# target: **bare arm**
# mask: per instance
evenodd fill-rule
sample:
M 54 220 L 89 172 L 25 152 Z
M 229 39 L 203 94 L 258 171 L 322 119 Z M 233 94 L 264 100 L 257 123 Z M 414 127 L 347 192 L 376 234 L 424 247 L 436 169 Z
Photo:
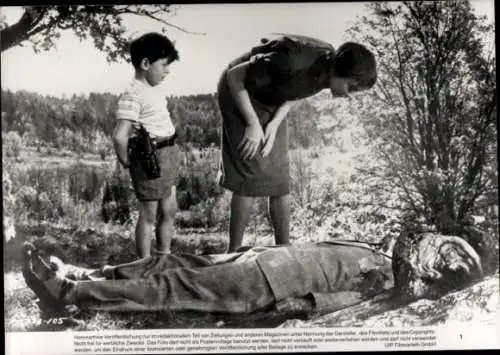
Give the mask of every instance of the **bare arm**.
M 248 127 L 249 126 L 256 125 L 260 125 L 258 117 L 252 105 L 250 100 L 249 95 L 244 85 L 247 69 L 250 63 L 247 61 L 236 66 L 228 70 L 227 76 L 229 88 L 232 96 L 243 115 L 243 117 Z
M 276 112 L 273 118 L 267 125 L 264 134 L 264 145 L 261 151 L 262 156 L 266 157 L 272 149 L 277 131 L 280 125 L 290 110 L 294 102 L 295 101 L 287 101 L 280 106 Z
M 287 101 L 281 105 L 276 112 L 273 118 L 269 123 L 274 122 L 272 123 L 278 127 L 290 110 L 293 105 L 294 101 Z
M 230 69 L 227 74 L 228 84 L 230 92 L 246 123 L 246 127 L 244 135 L 241 142 L 237 147 L 240 151 L 241 156 L 245 159 L 252 159 L 257 152 L 264 137 L 263 130 L 256 112 L 252 105 L 249 95 L 244 85 L 246 75 L 249 62 L 244 62 Z
M 124 167 L 129 167 L 128 149 L 127 151 L 128 145 L 128 139 L 130 130 L 132 126 L 132 121 L 120 119 L 118 120 L 113 132 L 113 142 L 115 150 L 117 157 L 120 162 Z

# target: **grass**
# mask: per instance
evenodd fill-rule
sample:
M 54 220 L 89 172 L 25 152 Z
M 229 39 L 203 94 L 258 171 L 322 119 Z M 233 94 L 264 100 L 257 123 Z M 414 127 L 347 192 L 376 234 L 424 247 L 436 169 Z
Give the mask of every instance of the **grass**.
M 255 314 L 251 316 L 235 316 L 204 314 L 195 312 L 140 314 L 128 313 L 124 314 L 99 312 L 91 314 L 87 313 L 65 314 L 61 324 L 54 324 L 51 320 L 58 314 L 42 313 L 36 304 L 36 296 L 25 284 L 20 272 L 21 256 L 20 252 L 23 241 L 31 241 L 45 252 L 60 257 L 63 261 L 82 266 L 97 267 L 107 264 L 115 264 L 127 262 L 135 259 L 135 248 L 133 232 L 135 224 L 134 219 L 123 225 L 98 222 L 98 203 L 79 201 L 79 203 L 68 204 L 67 213 L 59 218 L 52 218 L 52 222 L 47 222 L 42 219 L 29 222 L 29 218 L 16 218 L 16 238 L 7 242 L 4 248 L 6 259 L 4 263 L 6 277 L 10 280 L 5 286 L 5 330 L 12 331 L 59 330 L 63 329 L 84 330 L 163 328 L 267 327 L 277 326 L 285 320 L 284 315 L 270 314 Z M 172 252 L 181 251 L 195 254 L 223 252 L 228 246 L 227 228 L 177 228 L 177 234 L 172 242 Z M 273 235 L 267 220 L 262 217 L 263 205 L 257 203 L 255 213 L 246 231 L 244 245 L 274 245 Z M 293 222 L 291 228 L 291 242 L 296 243 L 311 241 L 319 241 L 312 225 L 305 228 L 297 228 Z M 43 163 L 44 175 L 35 181 L 44 190 L 50 191 L 61 187 L 51 184 L 47 179 L 62 181 L 59 176 L 52 176 L 48 161 Z M 199 212 L 203 213 L 210 210 L 219 215 L 228 214 L 229 206 L 229 199 L 222 199 L 220 206 L 212 204 L 200 206 Z M 299 162 L 304 159 L 303 174 L 292 174 L 300 178 L 308 185 L 313 184 L 314 175 L 308 170 L 310 157 L 304 153 Z M 59 169 L 67 168 L 65 157 L 58 158 Z M 21 171 L 12 181 L 24 182 L 26 178 Z M 295 218 L 300 226 L 305 225 L 307 215 Z M 36 158 L 25 160 L 26 166 L 35 163 Z M 13 170 L 18 172 L 21 164 L 17 163 Z M 61 194 L 54 194 L 56 203 Z M 308 194 L 305 199 L 312 199 Z
M 42 147 L 39 152 L 35 147 L 25 147 L 20 150 L 20 154 L 16 157 L 4 157 L 4 163 L 17 164 L 21 164 L 26 167 L 35 164 L 41 164 L 50 167 L 63 167 L 73 165 L 77 160 L 90 166 L 102 166 L 115 164 L 115 159 L 112 154 L 108 154 L 103 161 L 99 154 L 86 152 L 81 154 L 65 149 L 61 149 Z
M 30 180 L 24 169 L 37 162 L 36 158 L 10 165 L 16 175 L 12 179 L 12 185 L 33 186 L 32 181 L 45 192 L 54 190 L 51 208 L 41 208 L 41 211 L 52 211 L 59 201 L 64 214 L 53 216 L 48 223 L 46 218 L 30 218 L 29 214 L 34 212 L 32 208 L 32 195 L 26 194 L 27 203 L 12 214 L 15 218 L 17 237 L 4 243 L 4 309 L 5 331 L 96 330 L 163 328 L 270 327 L 279 325 L 286 320 L 286 315 L 264 313 L 247 316 L 227 316 L 192 312 L 124 313 L 91 313 L 71 312 L 62 318 L 54 318 L 62 315 L 41 312 L 36 303 L 36 296 L 25 284 L 20 272 L 21 258 L 20 250 L 24 241 L 31 241 L 46 252 L 57 256 L 69 263 L 90 267 L 127 262 L 135 259 L 134 229 L 136 218 L 136 207 L 132 206 L 131 219 L 123 225 L 99 222 L 100 199 L 74 201 L 64 196 L 65 189 L 52 181 L 65 181 L 49 171 L 53 163 L 50 159 L 42 164 L 44 172 L 39 179 Z M 344 238 L 377 241 L 391 233 L 397 233 L 399 229 L 399 218 L 391 208 L 381 209 L 377 204 L 393 197 L 376 196 L 367 188 L 364 179 L 352 181 L 352 169 L 338 169 L 342 162 L 341 156 L 334 159 L 333 152 L 296 152 L 291 168 L 293 176 L 291 238 L 292 243 L 317 242 L 340 235 Z M 228 244 L 227 225 L 230 199 L 224 194 L 217 203 L 201 203 L 186 211 L 181 211 L 187 216 L 178 220 L 177 234 L 171 243 L 173 252 L 183 251 L 195 254 L 224 252 Z M 244 245 L 273 245 L 272 231 L 264 215 L 265 204 L 256 203 L 255 212 L 245 234 Z M 207 228 L 206 218 L 213 215 L 221 219 L 216 227 Z M 67 163 L 76 161 L 60 157 L 57 169 L 68 169 Z M 200 225 L 200 228 L 185 228 L 190 225 Z M 197 214 L 200 223 L 192 223 Z M 327 156 L 333 158 L 329 163 L 325 160 Z M 100 169 L 110 169 L 102 165 Z M 18 201 L 23 201 L 18 194 Z
M 56 313 L 44 312 L 38 307 L 36 295 L 25 285 L 21 272 L 17 271 L 10 271 L 4 275 L 5 301 L 4 327 L 6 331 L 55 331 L 69 329 L 76 331 L 86 331 L 132 329 L 179 328 L 197 328 L 202 327 L 213 328 L 221 325 L 220 320 L 213 315 L 194 312 L 182 314 L 175 314 L 171 312 L 139 313 L 112 313 L 102 312 L 86 313 L 78 312 L 61 315 Z
M 88 313 L 72 310 L 61 314 L 42 311 L 37 304 L 37 297 L 26 285 L 21 273 L 21 246 L 24 241 L 31 241 L 46 253 L 60 257 L 64 261 L 81 266 L 98 267 L 104 264 L 116 264 L 131 261 L 135 258 L 134 250 L 133 229 L 126 230 L 126 226 L 111 226 L 96 228 L 73 228 L 58 224 L 46 223 L 20 226 L 16 226 L 16 238 L 5 243 L 4 253 L 7 257 L 4 263 L 4 325 L 6 331 L 55 331 L 69 329 L 77 331 L 93 330 L 179 328 L 256 327 L 265 327 L 276 326 L 285 319 L 280 316 L 265 314 L 256 314 L 252 316 L 220 315 L 192 312 L 118 313 L 96 312 Z M 214 253 L 222 253 L 227 247 L 227 235 L 222 232 L 208 232 L 204 230 L 187 229 L 178 231 L 172 242 L 173 253 L 181 251 L 195 254 Z M 260 237 L 250 231 L 245 237 L 245 244 L 264 245 L 273 243 L 271 233 Z
M 267 327 L 279 324 L 283 319 L 275 315 L 262 314 L 240 317 L 187 312 L 143 314 L 95 313 L 70 313 L 64 315 L 41 311 L 37 304 L 37 297 L 26 285 L 21 273 L 21 248 L 24 241 L 32 242 L 48 254 L 57 256 L 66 262 L 87 267 L 98 267 L 104 264 L 117 264 L 135 260 L 135 246 L 134 239 L 135 215 L 124 225 L 99 222 L 100 197 L 87 202 L 67 195 L 67 170 L 79 169 L 77 182 L 85 183 L 88 173 L 83 167 L 98 167 L 98 178 L 102 177 L 100 172 L 111 170 L 110 161 L 103 161 L 96 156 L 77 157 L 66 152 L 49 155 L 32 150 L 22 151 L 20 159 L 6 163 L 18 202 L 24 204 L 12 213 L 16 224 L 16 238 L 4 242 L 4 273 L 5 277 L 4 308 L 5 331 L 45 331 L 66 329 L 83 330 L 118 329 L 220 327 Z M 227 228 L 219 226 L 214 228 L 177 228 L 177 233 L 172 242 L 172 250 L 196 254 L 225 252 L 228 243 Z M 244 245 L 273 245 L 272 232 L 266 220 L 257 216 L 248 226 L 244 241 Z M 198 212 L 203 213 L 210 210 L 218 216 L 228 216 L 228 196 L 218 204 L 200 205 Z M 39 206 L 35 194 L 28 191 L 24 195 L 19 193 L 19 187 L 33 186 L 38 193 L 46 192 L 51 203 L 46 206 Z M 43 217 L 34 207 L 40 208 L 41 213 L 55 211 L 55 206 L 60 206 L 63 214 Z M 81 186 L 76 184 L 76 193 L 80 193 Z M 97 188 L 96 183 L 92 183 L 92 187 Z M 84 166 L 74 164 L 78 161 Z

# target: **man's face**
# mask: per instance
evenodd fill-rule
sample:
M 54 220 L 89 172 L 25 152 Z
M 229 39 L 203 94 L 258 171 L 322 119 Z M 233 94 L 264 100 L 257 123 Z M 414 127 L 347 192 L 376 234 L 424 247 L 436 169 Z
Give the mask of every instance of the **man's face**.
M 148 82 L 151 86 L 155 86 L 161 83 L 168 74 L 170 72 L 169 67 L 169 63 L 167 58 L 161 58 L 151 64 L 147 59 L 144 59 L 141 66 L 145 73 L 145 77 Z
M 331 92 L 333 97 L 349 97 L 349 93 L 355 91 L 359 90 L 359 85 L 356 79 L 352 78 L 347 78 L 337 77 L 332 75 L 330 78 L 330 86 Z

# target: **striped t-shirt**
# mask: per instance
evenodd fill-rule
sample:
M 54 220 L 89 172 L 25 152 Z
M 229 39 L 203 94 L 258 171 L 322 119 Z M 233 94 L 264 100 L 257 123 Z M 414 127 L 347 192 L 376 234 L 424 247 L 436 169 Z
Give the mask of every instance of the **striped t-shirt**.
M 172 122 L 167 106 L 166 96 L 162 91 L 155 87 L 149 86 L 138 80 L 133 80 L 129 87 L 121 95 L 118 102 L 118 106 L 116 115 L 117 119 L 127 120 L 142 123 L 147 131 L 154 137 L 171 137 L 175 132 L 175 127 Z

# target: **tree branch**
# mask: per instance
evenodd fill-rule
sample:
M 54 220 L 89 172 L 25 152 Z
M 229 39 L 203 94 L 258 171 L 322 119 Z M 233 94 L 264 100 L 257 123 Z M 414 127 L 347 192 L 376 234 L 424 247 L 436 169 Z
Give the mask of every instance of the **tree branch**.
M 25 11 L 18 22 L 12 25 L 7 27 L 1 31 L 0 36 L 0 43 L 2 52 L 13 47 L 18 45 L 25 40 L 29 38 L 28 33 L 40 20 L 42 16 L 38 7 L 27 7 Z
M 169 27 L 171 27 L 188 34 L 199 34 L 204 35 L 207 33 L 201 32 L 197 32 L 189 31 L 179 26 L 173 24 L 155 15 L 159 11 L 144 11 L 132 10 L 129 8 L 125 8 L 121 10 L 117 13 L 123 14 L 127 14 L 139 16 L 145 16 L 157 21 Z
M 1 33 L 1 52 L 18 45 L 27 40 L 32 40 L 35 50 L 42 40 L 49 48 L 52 43 L 53 35 L 56 35 L 58 30 L 67 30 L 71 29 L 80 37 L 86 37 L 89 22 L 102 25 L 106 17 L 114 17 L 115 21 L 111 23 L 105 23 L 103 31 L 112 35 L 113 47 L 106 46 L 100 49 L 115 59 L 123 44 L 126 39 L 122 37 L 122 30 L 117 30 L 121 24 L 121 15 L 131 15 L 140 16 L 151 19 L 188 34 L 204 34 L 206 33 L 189 31 L 182 27 L 172 24 L 158 14 L 168 13 L 171 5 L 159 5 L 155 8 L 148 8 L 142 5 L 131 5 L 119 6 L 113 5 L 43 6 L 35 6 L 27 7 L 20 20 L 16 23 L 3 29 Z M 37 35 L 43 35 L 42 39 L 33 37 Z M 91 33 L 91 37 L 97 38 Z

